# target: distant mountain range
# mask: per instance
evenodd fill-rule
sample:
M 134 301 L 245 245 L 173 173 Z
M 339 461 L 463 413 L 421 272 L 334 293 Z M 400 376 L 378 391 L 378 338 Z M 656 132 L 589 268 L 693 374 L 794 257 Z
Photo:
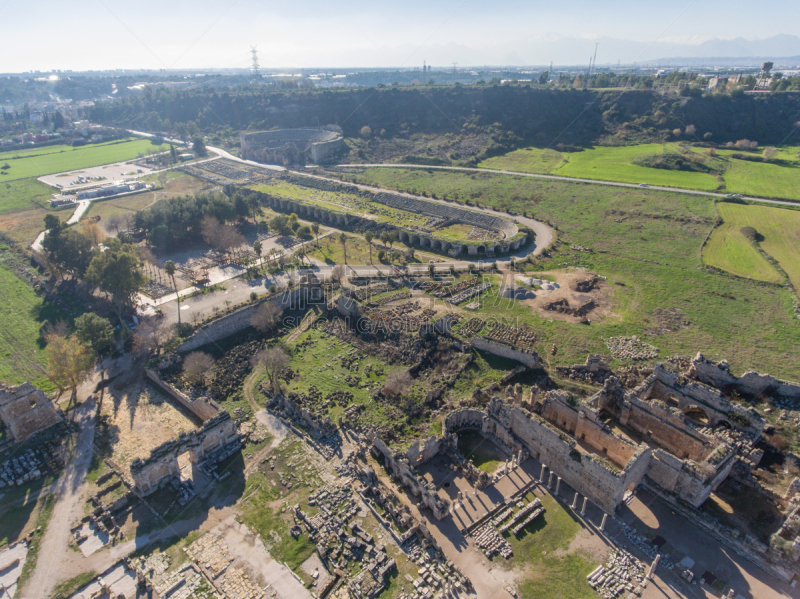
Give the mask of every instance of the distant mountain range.
M 781 34 L 764 39 L 749 40 L 742 38 L 710 40 L 699 43 L 677 42 L 642 42 L 606 37 L 594 39 L 547 35 L 523 41 L 510 41 L 502 44 L 479 47 L 453 43 L 416 48 L 411 46 L 375 48 L 370 54 L 370 60 L 377 66 L 421 64 L 423 59 L 433 66 L 446 66 L 456 62 L 460 65 L 540 65 L 588 65 L 598 43 L 597 66 L 636 65 L 755 66 L 766 60 L 774 61 L 776 67 L 794 67 L 800 64 L 800 36 Z M 356 64 L 355 57 L 341 56 L 341 62 Z M 365 61 L 362 53 L 358 62 Z

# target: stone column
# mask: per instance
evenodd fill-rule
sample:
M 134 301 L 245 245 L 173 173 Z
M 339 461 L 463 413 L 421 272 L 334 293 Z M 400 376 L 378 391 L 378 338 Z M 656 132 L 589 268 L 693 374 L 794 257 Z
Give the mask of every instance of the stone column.
M 550 474 L 547 486 L 548 489 L 552 489 L 553 480 L 555 475 L 553 471 L 550 471 Z
M 546 466 L 545 464 L 542 464 L 541 472 L 540 474 L 539 481 L 540 483 L 544 483 L 544 481 Z
M 654 573 L 660 560 L 660 554 L 657 554 L 649 569 L 647 574 L 647 578 L 648 580 L 652 580 L 653 576 Z
M 607 514 L 605 513 L 604 512 L 603 516 L 599 530 L 602 532 L 604 532 L 605 527 L 607 518 Z
M 559 489 L 560 487 L 561 477 L 557 477 L 556 488 L 554 494 L 554 495 L 558 495 Z
M 584 496 L 584 499 L 582 508 L 581 513 L 580 511 L 581 516 L 585 516 L 585 514 L 587 506 L 588 501 L 588 497 Z
M 576 509 L 578 500 L 579 494 L 580 493 L 576 492 L 572 503 L 571 505 L 571 509 L 574 510 Z
M 520 465 L 523 460 L 522 452 L 521 448 L 518 452 L 517 457 L 517 464 Z

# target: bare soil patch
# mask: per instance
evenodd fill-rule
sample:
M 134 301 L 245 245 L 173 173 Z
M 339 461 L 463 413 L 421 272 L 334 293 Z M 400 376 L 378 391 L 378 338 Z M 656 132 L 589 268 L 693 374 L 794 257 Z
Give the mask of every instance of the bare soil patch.
M 594 274 L 583 271 L 567 272 L 550 271 L 552 272 L 530 273 L 530 277 L 535 279 L 545 275 L 554 278 L 559 288 L 548 291 L 544 290 L 535 290 L 536 298 L 528 300 L 521 300 L 523 304 L 530 306 L 533 312 L 543 318 L 560 320 L 579 324 L 586 319 L 593 322 L 601 321 L 616 316 L 612 308 L 613 289 L 604 279 L 595 279 Z M 579 291 L 576 289 L 590 289 L 589 291 Z M 548 305 L 557 309 L 547 309 Z M 590 285 L 587 281 L 593 281 Z

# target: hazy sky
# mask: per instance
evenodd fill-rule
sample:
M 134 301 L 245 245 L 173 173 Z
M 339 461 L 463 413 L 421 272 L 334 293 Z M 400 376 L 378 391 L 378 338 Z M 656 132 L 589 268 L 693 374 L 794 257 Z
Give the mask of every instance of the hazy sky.
M 709 40 L 742 37 L 752 40 L 800 32 L 800 0 L 701 0 L 676 2 L 559 0 L 538 1 L 502 0 L 491 2 L 467 0 L 386 2 L 359 0 L 279 2 L 246 0 L 147 0 L 134 2 L 114 0 L 0 0 L 0 72 L 59 69 L 247 67 L 250 45 L 258 45 L 261 64 L 266 67 L 418 66 L 425 60 L 444 66 L 454 60 L 466 65 L 504 62 L 520 64 L 568 64 L 592 54 L 595 38 L 601 41 L 598 64 L 654 59 L 685 44 L 696 45 Z M 605 38 L 638 42 L 633 44 L 604 43 Z

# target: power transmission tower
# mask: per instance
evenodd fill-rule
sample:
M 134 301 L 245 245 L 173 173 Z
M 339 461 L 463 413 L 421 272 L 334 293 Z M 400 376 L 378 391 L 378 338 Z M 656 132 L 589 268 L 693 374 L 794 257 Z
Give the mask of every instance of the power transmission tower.
M 252 46 L 250 51 L 252 56 L 252 66 L 253 74 L 256 79 L 261 77 L 259 64 L 258 59 L 258 52 L 256 46 Z

